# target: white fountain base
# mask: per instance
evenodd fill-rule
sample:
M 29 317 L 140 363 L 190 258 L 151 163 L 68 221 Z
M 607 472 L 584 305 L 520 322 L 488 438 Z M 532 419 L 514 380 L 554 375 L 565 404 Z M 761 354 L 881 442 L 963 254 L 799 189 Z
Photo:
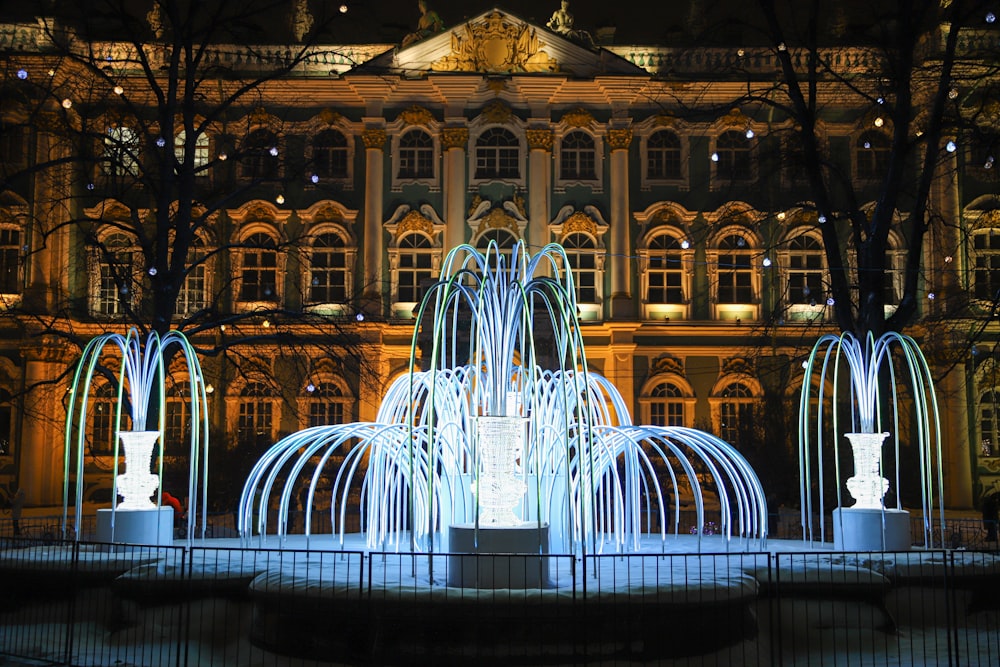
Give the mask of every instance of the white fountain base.
M 862 509 L 852 508 L 836 508 L 833 512 L 834 549 L 845 551 L 905 551 L 911 549 L 910 516 L 906 510 L 869 508 Z
M 112 531 L 112 509 L 97 509 L 96 540 L 102 543 L 111 543 L 153 545 L 169 545 L 173 543 L 174 510 L 170 507 L 135 510 L 118 510 L 114 512 L 114 527 Z
M 549 580 L 548 559 L 539 555 L 548 553 L 549 525 L 527 522 L 518 526 L 487 527 L 479 526 L 478 535 L 474 524 L 457 524 L 449 527 L 449 549 L 447 582 L 449 586 L 468 588 L 511 589 L 543 588 Z

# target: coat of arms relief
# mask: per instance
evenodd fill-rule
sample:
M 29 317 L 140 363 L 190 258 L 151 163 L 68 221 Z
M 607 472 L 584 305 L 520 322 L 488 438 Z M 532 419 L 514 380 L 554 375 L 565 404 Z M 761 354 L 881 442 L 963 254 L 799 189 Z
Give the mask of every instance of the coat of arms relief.
M 432 69 L 439 71 L 503 73 L 528 72 L 556 72 L 560 69 L 557 61 L 542 50 L 546 45 L 540 41 L 534 28 L 527 24 L 508 21 L 502 12 L 494 11 L 485 16 L 482 21 L 475 23 L 471 22 L 451 33 L 451 54 L 432 63 Z

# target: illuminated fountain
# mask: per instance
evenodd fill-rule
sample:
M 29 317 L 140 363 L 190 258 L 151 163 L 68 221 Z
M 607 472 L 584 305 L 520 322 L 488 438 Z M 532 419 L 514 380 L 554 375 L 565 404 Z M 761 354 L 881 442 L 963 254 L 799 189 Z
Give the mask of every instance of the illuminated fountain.
M 116 378 L 117 399 L 113 419 L 112 475 L 113 479 L 113 507 L 97 511 L 97 540 L 101 542 L 122 542 L 142 544 L 168 544 L 173 542 L 173 508 L 162 505 L 159 490 L 163 464 L 163 438 L 165 419 L 165 380 L 167 376 L 166 359 L 178 352 L 187 366 L 187 398 L 193 427 L 190 431 L 190 466 L 188 484 L 189 511 L 187 536 L 193 536 L 200 499 L 207 494 L 208 434 L 207 397 L 197 354 L 182 333 L 173 331 L 162 337 L 152 331 L 143 344 L 137 329 L 130 329 L 126 335 L 112 333 L 99 336 L 88 342 L 77 365 L 70 390 L 65 435 L 63 510 L 63 531 L 65 535 L 69 505 L 74 505 L 74 524 L 69 534 L 79 540 L 83 507 L 87 428 L 91 418 L 88 411 L 93 381 L 97 374 Z M 146 430 L 151 407 L 159 419 L 156 430 Z M 125 456 L 125 472 L 119 472 L 119 440 Z M 121 430 L 124 409 L 130 419 L 131 430 Z M 202 506 L 202 532 L 207 524 L 207 507 Z M 156 473 L 150 470 L 152 461 L 159 461 Z M 70 480 L 75 480 L 75 488 L 70 488 Z M 108 354 L 107 348 L 121 355 Z
M 313 427 L 288 436 L 269 449 L 249 474 L 240 501 L 238 524 L 243 541 L 290 533 L 289 512 L 303 496 L 304 528 L 308 546 L 316 497 L 329 494 L 331 523 L 342 547 L 351 490 L 360 498 L 361 524 L 369 548 L 464 552 L 470 543 L 483 550 L 512 553 L 638 551 L 644 537 L 680 536 L 680 499 L 685 491 L 695 507 L 697 526 L 705 525 L 707 493 L 726 550 L 734 538 L 764 542 L 767 510 L 760 482 L 744 458 L 726 441 L 692 428 L 633 425 L 621 394 L 606 378 L 588 369 L 567 255 L 554 243 L 531 257 L 521 245 L 503 253 L 492 243 L 484 253 L 464 244 L 447 254 L 438 282 L 429 288 L 420 306 L 412 340 L 408 372 L 397 377 L 386 392 L 374 422 Z M 691 539 L 691 549 L 702 549 L 701 533 Z M 268 508 L 277 505 L 277 519 L 269 521 Z M 418 340 L 428 340 L 418 355 Z
M 913 338 L 890 331 L 877 339 L 869 334 L 864 345 L 851 333 L 821 336 L 807 360 L 800 405 L 799 449 L 800 455 L 800 486 L 804 539 L 813 540 L 813 511 L 818 511 L 820 536 L 825 534 L 825 493 L 826 473 L 832 466 L 837 505 L 832 514 L 835 548 L 854 551 L 910 549 L 910 514 L 904 509 L 900 493 L 902 460 L 899 440 L 904 433 L 900 424 L 906 424 L 918 459 L 908 463 L 919 468 L 925 546 L 933 546 L 933 533 L 930 529 L 936 489 L 941 523 L 944 527 L 942 464 L 939 415 L 931 370 Z M 854 474 L 842 485 L 838 436 L 824 448 L 824 432 L 829 428 L 834 436 L 843 435 L 851 445 Z M 893 458 L 895 476 L 893 483 L 885 478 L 883 444 L 890 432 L 897 435 Z M 841 497 L 845 485 L 855 504 L 846 507 Z M 887 508 L 884 496 L 893 488 L 896 495 Z M 909 395 L 902 401 L 897 388 L 904 387 Z M 846 419 L 841 412 L 847 408 L 851 411 Z

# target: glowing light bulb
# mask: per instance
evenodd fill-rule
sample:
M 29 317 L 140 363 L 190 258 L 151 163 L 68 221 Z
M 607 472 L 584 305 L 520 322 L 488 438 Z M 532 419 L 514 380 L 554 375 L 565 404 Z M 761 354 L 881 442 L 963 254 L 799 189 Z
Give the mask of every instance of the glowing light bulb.
M 832 306 L 836 303 L 834 298 L 829 296 L 826 302 L 828 306 Z
M 157 275 L 157 271 L 156 267 L 150 267 L 148 270 L 148 274 L 151 276 L 155 276 Z
M 309 393 L 313 393 L 316 389 L 315 385 L 314 384 L 310 382 L 306 387 L 306 391 Z
M 874 123 L 875 127 L 883 127 L 884 123 L 884 119 L 881 117 L 877 117 L 874 119 Z
M 339 9 L 340 13 L 344 14 L 348 12 L 349 8 L 347 4 L 340 4 Z
M 95 187 L 94 183 L 87 183 L 86 188 L 88 191 L 92 191 L 96 188 Z
M 123 87 L 121 85 L 117 85 L 113 88 L 113 92 L 118 95 L 122 95 L 124 91 Z
M 23 80 L 27 79 L 28 77 L 28 71 L 22 68 L 17 70 L 17 78 Z
M 801 365 L 803 369 L 807 369 L 809 364 L 807 360 L 804 360 L 801 364 Z
M 822 215 L 818 216 L 818 221 L 820 224 L 824 224 L 827 220 L 827 219 L 825 215 Z
M 990 11 L 985 15 L 985 21 L 990 24 L 993 24 L 996 20 L 996 16 L 994 12 Z
M 876 99 L 877 104 L 882 105 L 886 104 L 885 103 L 885 101 L 884 97 L 880 96 Z
M 949 255 L 944 258 L 945 263 L 950 263 L 953 261 L 953 257 Z
M 771 258 L 765 257 L 762 262 L 763 267 L 770 267 L 772 263 L 770 259 Z
M 777 218 L 779 221 L 784 220 L 786 216 L 785 212 L 782 211 L 777 214 Z
M 863 147 L 866 149 L 870 149 L 871 147 L 871 143 L 867 140 L 863 142 Z
M 69 109 L 72 107 L 73 103 L 69 98 L 64 98 L 66 99 L 63 99 L 61 104 L 65 109 Z
M 279 152 L 277 147 L 275 146 L 274 146 L 269 149 L 269 154 L 274 157 L 278 156 Z
M 959 91 L 955 88 L 951 88 L 948 93 L 948 98 L 953 100 L 957 98 L 959 94 Z
M 262 322 L 262 326 L 265 328 L 269 328 L 271 324 L 269 320 L 267 319 L 266 319 Z
M 205 393 L 210 394 L 214 393 L 214 387 L 212 384 L 208 384 L 205 388 Z
M 53 69 L 49 69 L 47 73 L 50 77 L 54 76 L 55 73 Z
M 720 161 L 719 160 L 719 156 L 717 152 L 713 152 L 711 155 L 711 161 L 716 162 Z
M 685 239 L 681 241 L 680 245 L 682 249 L 687 249 L 691 246 L 690 245 L 689 241 Z
M 933 300 L 937 297 L 936 296 L 934 292 L 930 292 L 927 296 L 928 300 Z
M 778 51 L 784 52 L 788 49 L 784 43 L 779 43 L 777 46 Z
M 284 204 L 285 200 L 284 196 L 282 194 L 278 194 L 275 199 L 276 203 L 280 205 Z
M 313 184 L 317 184 L 318 183 L 320 179 L 319 175 L 315 173 L 311 175 L 310 179 Z
M 157 147 L 162 148 L 166 145 L 166 140 L 162 137 L 158 137 L 155 142 L 157 146 Z
M 748 128 L 746 131 L 745 135 L 747 139 L 752 139 L 755 135 L 754 131 L 753 130 Z
M 363 313 L 360 312 L 356 314 L 356 319 L 359 323 L 360 322 L 364 321 L 365 317 Z
M 738 57 L 744 57 L 745 53 L 745 50 L 741 48 L 737 50 L 737 53 Z
M 226 161 L 228 158 L 227 152 L 223 151 L 219 153 L 218 158 L 221 161 Z
M 957 150 L 957 146 L 955 142 L 951 140 L 947 142 L 946 146 L 946 150 L 949 152 L 954 152 Z

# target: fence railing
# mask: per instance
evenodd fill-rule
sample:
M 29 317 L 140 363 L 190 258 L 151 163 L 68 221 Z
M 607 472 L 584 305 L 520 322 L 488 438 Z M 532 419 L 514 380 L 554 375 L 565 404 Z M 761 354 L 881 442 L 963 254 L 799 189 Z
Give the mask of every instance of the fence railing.
M 520 664 L 636 661 L 677 665 L 1000 664 L 1000 553 L 952 550 L 887 553 L 848 552 L 588 555 L 532 554 L 431 554 L 162 547 L 38 541 L 7 538 L 0 542 L 0 654 L 56 665 L 133 665 Z

